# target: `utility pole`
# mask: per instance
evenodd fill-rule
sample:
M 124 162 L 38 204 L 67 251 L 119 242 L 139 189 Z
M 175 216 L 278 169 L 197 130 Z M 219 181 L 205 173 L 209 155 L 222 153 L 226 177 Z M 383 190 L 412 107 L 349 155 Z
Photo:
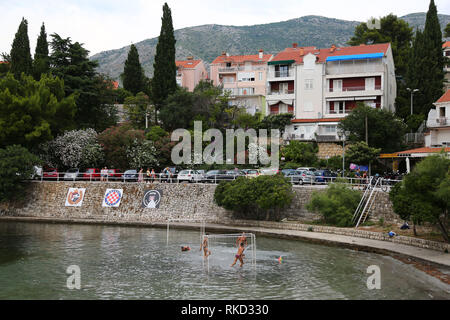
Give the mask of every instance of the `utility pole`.
M 366 113 L 365 120 L 365 131 L 366 131 L 365 133 L 366 143 L 368 146 L 368 118 Z

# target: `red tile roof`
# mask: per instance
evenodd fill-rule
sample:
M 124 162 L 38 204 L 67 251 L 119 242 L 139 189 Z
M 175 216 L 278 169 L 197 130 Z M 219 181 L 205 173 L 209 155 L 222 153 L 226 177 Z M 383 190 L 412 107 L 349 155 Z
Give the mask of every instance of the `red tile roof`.
M 440 99 L 435 103 L 439 103 L 450 102 L 450 89 L 445 92 L 447 93 L 444 93 L 444 95 L 440 97 Z
M 353 55 L 373 53 L 382 53 L 386 54 L 389 47 L 391 43 L 382 43 L 384 44 L 365 45 L 346 47 L 336 47 L 332 53 L 332 48 L 318 49 L 314 47 L 307 47 L 287 48 L 283 51 L 276 55 L 271 61 L 276 61 L 295 60 L 295 62 L 299 64 L 303 63 L 303 57 L 309 53 L 315 54 L 318 58 L 318 62 L 325 62 L 328 57 L 334 56 Z
M 413 149 L 405 151 L 397 152 L 398 156 L 400 154 L 406 154 L 423 153 L 439 153 L 443 149 L 446 151 L 444 152 L 450 152 L 450 147 L 445 148 L 438 148 L 425 147 L 421 148 Z
M 114 89 L 118 89 L 119 87 L 119 82 L 117 81 L 112 81 L 112 84 Z
M 344 119 L 345 118 L 322 118 L 320 119 L 296 119 L 292 120 L 292 123 L 309 123 L 326 122 L 338 122 Z
M 6 61 L 0 61 L 0 64 L 8 64 L 8 62 Z
M 256 55 L 240 55 L 230 56 L 222 55 L 217 57 L 212 63 L 213 64 L 229 62 L 234 63 L 255 62 L 267 62 L 271 59 L 272 55 L 273 54 L 263 54 L 263 58 L 261 59 L 260 59 L 258 54 L 254 54 Z
M 443 48 L 450 48 L 450 41 L 446 41 L 443 45 Z
M 180 67 L 187 69 L 192 69 L 196 67 L 201 61 L 202 60 L 185 60 L 181 61 L 176 61 L 176 64 L 177 68 Z

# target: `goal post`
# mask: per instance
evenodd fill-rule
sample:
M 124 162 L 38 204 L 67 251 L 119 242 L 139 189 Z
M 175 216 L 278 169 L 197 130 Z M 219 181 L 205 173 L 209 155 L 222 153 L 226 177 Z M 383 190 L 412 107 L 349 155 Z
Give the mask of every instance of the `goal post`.
M 245 252 L 244 250 L 245 257 L 244 259 L 245 263 L 250 263 L 253 268 L 256 268 L 256 236 L 252 233 L 242 233 L 238 234 L 204 234 L 203 239 L 207 239 L 208 243 L 208 249 L 212 252 L 205 260 L 208 271 L 212 265 L 217 264 L 224 266 L 229 266 L 233 262 L 239 246 L 238 239 L 243 236 L 246 238 Z
M 198 219 L 178 218 L 169 218 L 167 221 L 166 241 L 166 244 L 169 245 L 169 244 L 170 224 L 173 223 L 180 222 L 184 222 L 199 223 L 200 225 L 200 244 L 203 239 L 203 237 L 205 234 L 205 221 L 206 220 L 197 218 Z

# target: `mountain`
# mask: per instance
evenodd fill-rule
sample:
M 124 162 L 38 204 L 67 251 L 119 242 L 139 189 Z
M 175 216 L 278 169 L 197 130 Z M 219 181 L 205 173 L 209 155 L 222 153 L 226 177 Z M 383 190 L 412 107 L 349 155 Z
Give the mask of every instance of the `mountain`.
M 319 48 L 329 47 L 333 44 L 340 46 L 345 46 L 347 41 L 353 36 L 355 27 L 361 23 L 357 21 L 349 21 L 317 16 L 305 16 L 303 17 L 281 22 L 249 26 L 204 25 L 175 30 L 177 59 L 182 60 L 189 56 L 204 60 L 207 65 L 224 51 L 232 55 L 249 54 L 257 54 L 258 50 L 262 49 L 267 53 L 275 54 L 291 46 L 293 42 L 297 42 L 300 46 L 315 46 Z M 114 79 L 118 79 L 123 71 L 123 67 L 129 51 L 129 45 L 120 49 L 105 51 L 94 55 L 90 58 L 99 62 L 98 72 L 108 75 Z M 135 44 L 139 52 L 140 59 L 147 76 L 152 76 L 155 51 L 158 39 L 153 37 Z M 401 17 L 415 28 L 424 28 L 426 13 L 414 13 Z M 443 29 L 450 21 L 450 15 L 438 15 Z

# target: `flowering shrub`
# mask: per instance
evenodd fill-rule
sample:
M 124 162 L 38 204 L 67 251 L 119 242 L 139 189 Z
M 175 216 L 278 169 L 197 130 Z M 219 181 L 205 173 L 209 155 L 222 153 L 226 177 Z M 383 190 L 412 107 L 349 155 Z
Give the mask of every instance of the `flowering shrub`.
M 139 141 L 138 139 L 134 139 L 131 145 L 127 147 L 126 153 L 130 168 L 148 168 L 160 165 L 159 164 L 156 155 L 157 151 L 152 141 L 148 140 Z

